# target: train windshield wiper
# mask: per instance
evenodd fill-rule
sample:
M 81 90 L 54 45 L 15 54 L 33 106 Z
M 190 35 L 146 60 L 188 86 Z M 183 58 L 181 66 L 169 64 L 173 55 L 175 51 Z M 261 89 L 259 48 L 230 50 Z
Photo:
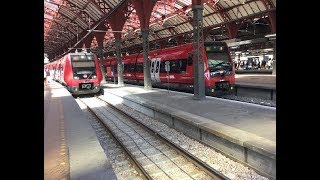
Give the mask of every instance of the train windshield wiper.
M 228 62 L 223 61 L 216 64 L 212 64 L 214 63 L 209 64 L 209 66 L 210 72 L 214 72 L 222 69 L 224 70 L 227 68 L 225 67 L 230 67 L 230 63 Z M 217 61 L 216 59 L 215 61 Z
M 213 66 L 216 67 L 220 65 L 228 65 L 229 67 L 230 63 L 228 62 L 226 62 L 224 61 L 219 63 Z
M 87 78 L 88 80 L 90 78 L 93 73 L 93 71 L 91 71 L 91 72 Z

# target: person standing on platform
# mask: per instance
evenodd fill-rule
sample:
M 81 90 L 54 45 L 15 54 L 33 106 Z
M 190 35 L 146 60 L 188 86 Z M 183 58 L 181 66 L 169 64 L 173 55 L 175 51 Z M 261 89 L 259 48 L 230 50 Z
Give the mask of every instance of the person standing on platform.
M 46 74 L 46 79 L 47 83 L 50 83 L 51 78 L 50 75 L 50 71 L 47 67 L 45 70 Z
M 263 59 L 261 65 L 261 69 L 266 69 L 266 63 L 267 63 L 265 59 Z
M 47 74 L 45 68 L 44 70 L 44 74 L 43 72 L 44 76 L 44 86 L 48 85 L 47 84 Z
M 267 63 L 268 70 L 269 69 L 271 69 L 272 63 L 272 61 L 270 57 Z

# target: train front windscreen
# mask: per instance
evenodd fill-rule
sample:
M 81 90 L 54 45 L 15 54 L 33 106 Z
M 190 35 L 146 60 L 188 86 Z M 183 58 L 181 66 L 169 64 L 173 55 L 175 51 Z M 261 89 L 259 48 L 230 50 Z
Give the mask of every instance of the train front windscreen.
M 83 54 L 85 55 L 70 55 L 71 59 L 73 74 L 74 79 L 92 79 L 96 78 L 96 70 L 94 58 L 94 55 L 92 54 L 86 55 L 88 54 Z
M 226 45 L 221 44 L 218 45 L 213 45 L 205 46 L 208 61 L 208 65 L 210 70 L 210 77 L 214 77 L 219 76 L 221 75 L 221 71 L 225 72 L 222 74 L 227 75 L 233 74 L 232 73 L 232 65 L 230 62 L 230 55 L 227 47 L 226 46 Z

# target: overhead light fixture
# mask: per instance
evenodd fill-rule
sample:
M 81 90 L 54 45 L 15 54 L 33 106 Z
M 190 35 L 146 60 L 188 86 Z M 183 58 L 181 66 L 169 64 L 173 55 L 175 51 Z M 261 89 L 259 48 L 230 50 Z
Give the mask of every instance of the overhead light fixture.
M 273 51 L 273 49 L 271 48 L 265 48 L 267 49 L 263 49 L 263 51 L 268 52 L 269 51 Z
M 276 37 L 276 33 L 272 33 L 274 34 L 268 34 L 264 36 L 268 38 Z

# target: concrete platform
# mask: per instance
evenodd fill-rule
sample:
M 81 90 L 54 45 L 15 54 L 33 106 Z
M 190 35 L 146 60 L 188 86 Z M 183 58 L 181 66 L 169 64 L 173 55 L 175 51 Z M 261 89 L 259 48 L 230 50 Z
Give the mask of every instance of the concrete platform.
M 149 91 L 144 90 L 142 86 L 126 85 L 123 88 L 113 84 L 104 84 L 104 99 L 110 102 L 116 102 L 124 104 L 160 121 L 182 132 L 187 135 L 211 146 L 222 152 L 232 158 L 245 163 L 263 174 L 272 178 L 276 178 L 276 109 L 274 108 L 251 104 L 231 101 L 212 97 L 208 97 L 203 101 L 192 100 L 193 94 L 170 91 L 154 88 Z
M 44 179 L 48 180 L 57 179 L 109 179 L 117 179 L 109 161 L 100 145 L 95 133 L 88 121 L 85 115 L 69 92 L 61 85 L 55 82 L 50 82 L 44 90 L 44 172 Z
M 236 74 L 235 76 L 236 80 L 236 84 L 241 85 L 249 85 L 256 86 L 267 87 L 276 89 L 276 75 L 258 74 Z
M 276 100 L 276 75 L 256 74 L 236 74 L 235 79 L 236 77 L 236 87 L 235 85 L 236 95 L 239 96 L 252 97 L 270 100 Z
M 236 74 L 272 74 L 272 71 L 274 70 L 270 69 L 263 69 L 253 70 L 249 70 L 237 69 L 239 70 L 235 70 Z

